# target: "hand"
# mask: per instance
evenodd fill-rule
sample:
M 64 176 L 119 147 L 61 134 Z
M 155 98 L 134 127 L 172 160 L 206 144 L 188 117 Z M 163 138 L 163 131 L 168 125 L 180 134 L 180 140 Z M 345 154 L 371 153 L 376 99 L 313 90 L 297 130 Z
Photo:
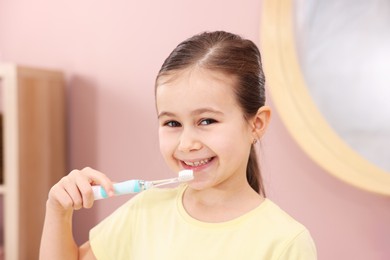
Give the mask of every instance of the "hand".
M 49 193 L 47 204 L 48 207 L 57 211 L 63 212 L 67 212 L 84 208 L 91 208 L 94 202 L 94 199 L 91 185 L 101 185 L 106 191 L 109 196 L 113 196 L 114 192 L 113 185 L 110 179 L 104 174 L 89 167 L 87 167 L 81 170 L 73 170 L 52 187 Z

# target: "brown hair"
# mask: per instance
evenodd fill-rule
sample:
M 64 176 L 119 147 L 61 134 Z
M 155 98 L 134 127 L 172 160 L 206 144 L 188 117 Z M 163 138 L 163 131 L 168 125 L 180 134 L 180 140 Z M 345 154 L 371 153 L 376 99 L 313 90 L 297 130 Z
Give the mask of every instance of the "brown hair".
M 235 92 L 237 100 L 244 113 L 244 117 L 248 119 L 256 115 L 258 109 L 265 104 L 265 88 L 264 90 L 265 78 L 262 68 L 260 52 L 255 44 L 251 41 L 234 34 L 222 31 L 216 31 L 214 32 L 205 32 L 194 36 L 180 43 L 171 53 L 163 64 L 156 79 L 156 87 L 158 84 L 158 79 L 162 76 L 170 74 L 174 71 L 182 70 L 194 66 L 199 66 L 207 69 L 219 71 L 236 77 L 237 81 Z M 246 173 L 248 182 L 255 191 L 265 196 L 265 192 L 254 146 L 252 146 L 248 160 Z

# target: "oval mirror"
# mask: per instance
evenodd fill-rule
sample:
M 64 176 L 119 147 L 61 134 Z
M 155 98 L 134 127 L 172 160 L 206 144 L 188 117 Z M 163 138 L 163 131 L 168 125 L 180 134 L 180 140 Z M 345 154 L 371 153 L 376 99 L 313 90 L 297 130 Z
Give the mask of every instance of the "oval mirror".
M 389 95 L 389 78 L 384 71 L 389 71 L 390 33 L 376 33 L 382 40 L 373 40 L 373 28 L 390 28 L 389 3 L 382 1 L 387 7 L 375 24 L 360 23 L 356 20 L 364 15 L 379 14 L 366 6 L 360 10 L 356 1 L 321 1 L 263 0 L 260 38 L 264 66 L 270 94 L 281 118 L 292 136 L 307 154 L 311 158 L 327 171 L 345 182 L 365 190 L 381 194 L 390 195 L 390 156 L 388 147 L 390 142 L 390 104 L 384 96 Z M 340 11 L 342 5 L 355 6 L 350 15 L 355 16 L 355 21 L 345 16 L 336 20 L 335 14 L 346 15 L 346 10 Z M 378 1 L 360 1 L 360 4 L 372 4 L 376 5 Z M 357 59 L 356 49 L 365 45 L 366 49 L 360 51 Z M 371 33 L 370 39 L 365 39 L 363 33 Z M 381 59 L 371 60 L 376 55 L 383 55 Z M 353 99 L 359 101 L 356 105 L 349 102 Z M 376 116 L 382 112 L 382 118 L 373 118 Z M 384 139 L 376 141 L 380 134 Z M 369 112 L 369 108 L 374 108 L 375 112 Z M 382 94 L 375 96 L 376 90 Z M 322 27 L 314 27 L 327 25 L 326 30 Z M 359 92 L 364 95 L 358 97 Z M 340 105 L 336 100 L 341 100 Z M 383 58 L 387 55 L 388 59 Z

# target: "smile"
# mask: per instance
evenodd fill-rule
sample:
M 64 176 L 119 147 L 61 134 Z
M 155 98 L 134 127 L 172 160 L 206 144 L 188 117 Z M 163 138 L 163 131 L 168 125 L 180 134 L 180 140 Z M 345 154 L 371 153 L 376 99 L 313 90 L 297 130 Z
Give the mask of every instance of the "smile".
M 184 163 L 185 164 L 192 167 L 196 167 L 201 166 L 206 164 L 212 160 L 212 158 L 209 158 L 205 159 L 197 161 L 183 161 Z

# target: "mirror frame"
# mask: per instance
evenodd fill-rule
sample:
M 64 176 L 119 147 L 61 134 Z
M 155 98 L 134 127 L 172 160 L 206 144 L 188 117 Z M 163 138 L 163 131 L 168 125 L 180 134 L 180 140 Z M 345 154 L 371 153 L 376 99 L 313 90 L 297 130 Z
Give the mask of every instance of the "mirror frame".
M 262 0 L 262 6 L 260 32 L 260 45 L 262 53 L 263 64 L 269 92 L 275 107 L 283 122 L 293 138 L 308 156 L 327 172 L 347 183 L 364 190 L 384 195 L 390 195 L 390 173 L 376 166 L 360 155 L 345 143 L 329 125 L 319 111 L 309 93 L 299 63 L 294 40 L 294 11 L 293 0 Z

